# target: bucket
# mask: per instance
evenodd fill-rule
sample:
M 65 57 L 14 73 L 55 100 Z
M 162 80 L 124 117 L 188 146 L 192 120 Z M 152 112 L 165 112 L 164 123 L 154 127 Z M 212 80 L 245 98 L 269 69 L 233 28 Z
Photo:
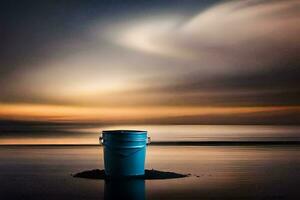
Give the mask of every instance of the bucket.
M 111 130 L 102 132 L 102 137 L 100 137 L 100 142 L 103 145 L 104 157 L 105 174 L 112 177 L 131 176 L 135 176 L 144 175 L 145 171 L 145 164 L 146 146 L 149 140 L 147 137 L 147 131 L 129 130 Z

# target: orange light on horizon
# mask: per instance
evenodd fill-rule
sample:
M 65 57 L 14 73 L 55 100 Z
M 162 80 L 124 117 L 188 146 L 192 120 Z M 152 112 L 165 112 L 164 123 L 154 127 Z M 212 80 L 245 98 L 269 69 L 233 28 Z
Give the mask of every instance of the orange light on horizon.
M 300 110 L 300 106 L 282 106 L 248 107 L 211 107 L 193 106 L 195 107 L 188 106 L 184 107 L 168 106 L 130 107 L 80 107 L 76 106 L 54 105 L 21 104 L 0 104 L 0 117 L 5 118 L 27 120 L 37 120 L 35 119 L 50 121 L 62 121 L 66 120 L 81 121 L 103 121 L 105 122 L 122 121 L 140 119 L 145 119 L 169 117 L 185 116 L 217 115 L 229 115 L 262 112 L 282 111 L 295 110 Z
M 13 137 L 15 138 L 2 138 L 0 144 L 5 145 L 14 145 L 18 144 L 27 145 L 62 145 L 69 144 L 67 145 L 86 144 L 98 144 L 98 139 L 97 137 L 93 138 L 94 137 L 86 138 L 87 139 L 80 137 L 66 137 L 58 139 L 59 138 L 19 138 Z

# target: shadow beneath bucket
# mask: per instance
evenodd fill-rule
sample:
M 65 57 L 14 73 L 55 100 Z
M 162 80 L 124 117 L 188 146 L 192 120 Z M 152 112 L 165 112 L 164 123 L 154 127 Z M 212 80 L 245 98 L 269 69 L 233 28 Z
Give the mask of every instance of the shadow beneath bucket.
M 114 179 L 133 179 L 148 180 L 152 180 L 169 179 L 184 178 L 190 176 L 190 174 L 181 174 L 173 172 L 169 172 L 156 170 L 153 169 L 149 170 L 146 169 L 145 171 L 145 175 L 137 176 L 120 177 L 116 178 L 114 176 Z M 106 176 L 104 170 L 95 169 L 93 170 L 89 170 L 80 172 L 73 175 L 71 176 L 78 178 L 94 179 L 107 180 L 111 179 L 111 177 Z

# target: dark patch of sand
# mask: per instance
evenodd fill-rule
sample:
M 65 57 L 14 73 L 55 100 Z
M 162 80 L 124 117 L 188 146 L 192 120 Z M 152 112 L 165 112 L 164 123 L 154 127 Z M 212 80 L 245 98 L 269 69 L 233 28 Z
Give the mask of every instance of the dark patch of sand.
M 125 179 L 133 179 L 152 180 L 167 179 L 171 179 L 182 178 L 190 176 L 190 174 L 181 174 L 173 172 L 169 172 L 154 170 L 155 169 L 147 170 L 146 168 L 145 173 L 145 175 L 137 176 L 120 177 L 118 178 Z M 104 170 L 94 169 L 93 170 L 89 170 L 80 172 L 73 175 L 71 176 L 78 178 L 94 179 L 107 180 L 112 178 L 107 176 L 106 176 Z

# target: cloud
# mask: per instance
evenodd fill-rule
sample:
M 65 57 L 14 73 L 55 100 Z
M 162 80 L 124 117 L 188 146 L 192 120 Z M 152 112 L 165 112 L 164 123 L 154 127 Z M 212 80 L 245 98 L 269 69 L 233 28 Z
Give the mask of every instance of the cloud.
M 148 97 L 149 102 L 156 102 L 162 104 L 187 105 L 298 105 L 300 100 L 299 94 L 300 74 L 299 68 L 300 36 L 300 2 L 295 0 L 279 1 L 250 0 L 245 1 L 227 1 L 212 6 L 190 18 L 176 17 L 158 17 L 124 24 L 114 36 L 113 41 L 122 46 L 134 51 L 169 60 L 176 60 L 176 64 L 167 66 L 173 76 L 164 76 L 158 77 L 152 82 L 161 82 L 161 85 L 148 86 L 142 90 L 133 90 L 132 93 L 142 93 Z
M 145 21 L 133 24 L 127 27 L 123 27 L 115 41 L 122 45 L 147 53 L 151 53 L 179 59 L 184 59 L 193 68 L 197 68 L 204 72 L 211 73 L 226 73 L 234 71 L 249 71 L 258 70 L 263 67 L 270 66 L 279 61 L 289 59 L 296 59 L 299 51 L 300 37 L 299 39 L 300 29 L 298 25 L 300 22 L 299 1 L 292 0 L 282 1 L 261 1 L 256 0 L 252 1 L 231 1 L 218 4 L 208 9 L 185 21 L 179 18 L 162 18 Z
M 186 15 L 179 14 L 174 10 L 149 12 L 143 16 L 140 11 L 137 17 L 124 11 L 124 17 L 114 20 L 107 16 L 84 26 L 86 28 L 78 32 L 74 28 L 74 40 L 59 40 L 61 46 L 65 47 L 61 55 L 43 59 L 41 63 L 20 68 L 11 76 L 4 77 L 0 81 L 3 86 L 0 101 L 7 102 L 93 106 L 109 107 L 114 106 L 183 105 L 279 105 L 299 105 L 299 54 L 300 50 L 299 1 L 293 0 L 279 1 L 247 0 L 245 1 L 226 1 L 201 10 L 192 16 L 193 11 Z

